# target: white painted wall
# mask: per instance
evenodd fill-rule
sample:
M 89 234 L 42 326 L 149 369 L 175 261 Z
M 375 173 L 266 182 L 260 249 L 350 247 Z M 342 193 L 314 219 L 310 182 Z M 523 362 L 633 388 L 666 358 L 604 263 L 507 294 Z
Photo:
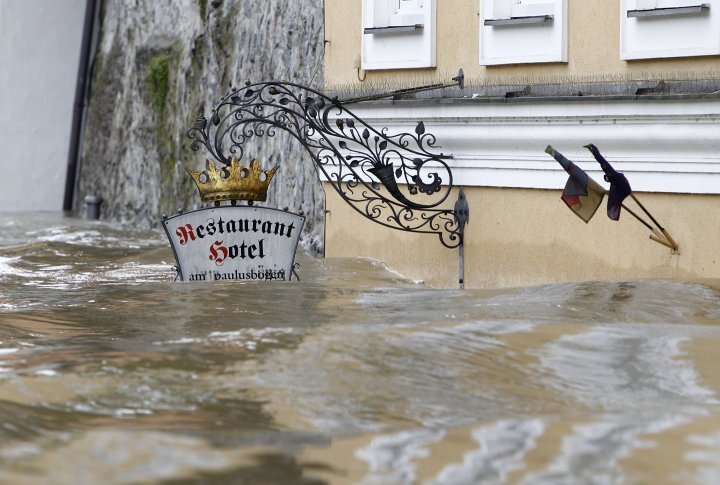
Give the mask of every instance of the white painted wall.
M 720 98 L 699 100 L 653 101 L 597 101 L 550 102 L 474 103 L 397 105 L 381 103 L 352 106 L 352 111 L 376 128 L 388 127 L 388 134 L 412 133 L 418 120 L 424 121 L 427 132 L 434 134 L 440 147 L 435 151 L 454 155 L 448 163 L 453 171 L 454 185 L 467 186 L 561 189 L 567 180 L 567 173 L 543 150 L 549 144 L 575 162 L 597 181 L 606 187 L 599 165 L 583 145 L 593 142 L 616 169 L 625 173 L 635 191 L 706 194 L 720 194 Z
M 0 0 L 0 211 L 39 210 L 62 210 L 68 152 L 85 8 L 85 0 Z

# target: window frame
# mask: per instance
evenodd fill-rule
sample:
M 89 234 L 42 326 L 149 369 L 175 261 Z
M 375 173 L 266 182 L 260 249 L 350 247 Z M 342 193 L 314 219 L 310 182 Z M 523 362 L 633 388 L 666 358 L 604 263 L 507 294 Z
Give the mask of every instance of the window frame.
M 525 9 L 518 9 L 516 0 L 480 0 L 480 13 L 481 17 L 479 37 L 479 64 L 485 66 L 516 64 L 547 63 L 566 63 L 568 59 L 568 49 L 567 0 L 549 0 L 534 2 L 525 5 Z M 524 12 L 528 15 L 517 15 Z
M 425 68 L 436 68 L 436 0 L 412 0 L 419 4 L 418 13 L 392 13 L 392 4 L 409 0 L 362 0 L 361 66 L 362 70 L 383 70 Z

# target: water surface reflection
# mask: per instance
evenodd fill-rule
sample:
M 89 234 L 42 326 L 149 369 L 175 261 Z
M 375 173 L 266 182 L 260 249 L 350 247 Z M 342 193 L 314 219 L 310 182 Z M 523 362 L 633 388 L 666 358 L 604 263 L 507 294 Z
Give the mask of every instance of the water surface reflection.
M 416 285 L 367 260 L 301 259 L 300 282 L 186 284 L 172 282 L 172 255 L 160 231 L 131 231 L 121 226 L 67 219 L 55 214 L 0 215 L 0 481 L 9 483 L 181 481 L 263 483 L 546 483 L 720 482 L 720 368 L 716 350 L 720 336 L 720 299 L 712 285 L 670 281 L 589 282 L 491 291 L 442 291 Z

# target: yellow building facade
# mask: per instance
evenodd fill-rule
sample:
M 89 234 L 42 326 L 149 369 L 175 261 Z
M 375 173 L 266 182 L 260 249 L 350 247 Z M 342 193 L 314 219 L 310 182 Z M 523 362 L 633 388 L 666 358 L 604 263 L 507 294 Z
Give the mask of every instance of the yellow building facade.
M 720 113 L 720 1 L 654 0 L 615 0 L 607 2 L 582 2 L 570 0 L 325 0 L 325 88 L 347 98 L 421 85 L 453 85 L 451 78 L 464 69 L 465 88 L 450 87 L 347 105 L 359 117 L 392 133 L 411 131 L 420 119 L 451 159 L 455 187 L 463 187 L 471 210 L 464 243 L 465 287 L 485 288 L 599 279 L 665 278 L 720 278 L 720 271 Z M 439 287 L 457 287 L 458 251 L 444 248 L 433 235 L 405 233 L 381 227 L 349 208 L 327 184 L 326 256 L 363 256 L 383 261 L 400 274 Z M 603 205 L 587 225 L 558 200 L 568 174 L 543 150 L 551 144 L 607 188 L 599 166 L 583 145 L 595 143 L 615 168 L 626 175 L 636 196 L 680 244 L 677 252 L 648 239 L 650 231 L 624 210 L 619 221 L 609 220 Z M 626 205 L 643 214 L 629 198 Z M 444 203 L 452 210 L 453 197 Z

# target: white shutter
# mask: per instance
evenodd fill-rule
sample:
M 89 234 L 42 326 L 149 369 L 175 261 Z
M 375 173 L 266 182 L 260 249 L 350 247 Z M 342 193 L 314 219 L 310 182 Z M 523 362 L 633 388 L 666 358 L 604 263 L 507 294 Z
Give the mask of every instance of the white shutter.
M 550 0 L 510 0 L 514 2 L 512 6 L 512 13 L 511 17 L 526 17 L 546 15 L 553 15 L 554 7 L 554 3 Z
M 699 6 L 706 2 L 703 0 L 636 0 L 634 8 L 638 10 L 666 9 L 675 8 Z
M 481 0 L 480 45 L 480 65 L 494 65 L 527 63 L 567 62 L 567 0 Z
M 422 24 L 424 21 L 423 0 L 394 0 L 391 8 L 390 19 L 390 25 L 413 25 Z M 384 4 L 389 2 L 380 2 Z
M 704 0 L 656 0 L 656 8 L 676 8 L 685 7 L 698 6 L 704 3 L 708 3 Z
M 375 1 L 371 1 L 372 15 L 372 24 L 368 27 L 377 28 L 389 27 L 389 21 L 391 9 L 391 2 L 385 1 Z
M 621 0 L 620 33 L 620 58 L 624 60 L 720 55 L 720 0 Z
M 513 0 L 492 0 L 492 18 L 501 19 L 509 19 L 512 15 L 512 9 L 515 3 Z
M 436 30 L 435 25 L 435 0 L 363 0 L 362 66 L 364 70 L 416 68 L 436 67 L 435 53 Z

